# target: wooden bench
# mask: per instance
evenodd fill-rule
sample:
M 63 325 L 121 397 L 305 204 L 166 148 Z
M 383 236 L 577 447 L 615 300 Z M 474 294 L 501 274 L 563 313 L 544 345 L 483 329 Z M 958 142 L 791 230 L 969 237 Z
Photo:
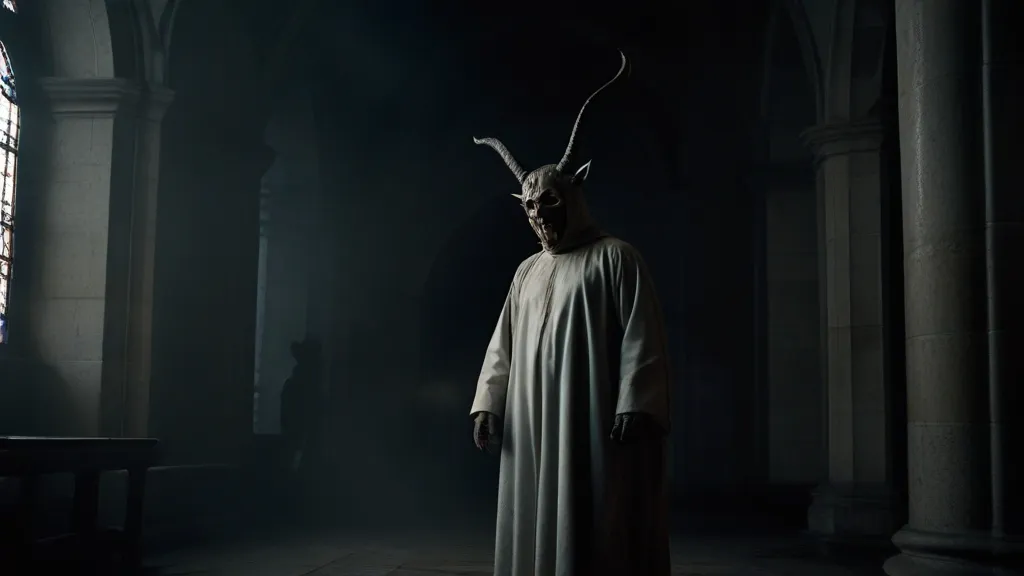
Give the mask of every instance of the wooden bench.
M 75 483 L 71 527 L 78 552 L 82 554 L 78 562 L 90 562 L 98 544 L 99 479 L 102 472 L 125 470 L 128 476 L 127 497 L 124 524 L 120 545 L 121 569 L 123 574 L 137 574 L 141 567 L 141 537 L 146 471 L 159 462 L 159 441 L 155 439 L 27 437 L 0 436 L 0 477 L 17 477 L 21 490 L 15 521 L 16 535 L 13 552 L 13 561 L 17 574 L 30 573 L 37 537 L 34 522 L 38 513 L 39 476 L 49 474 L 71 473 L 75 475 Z

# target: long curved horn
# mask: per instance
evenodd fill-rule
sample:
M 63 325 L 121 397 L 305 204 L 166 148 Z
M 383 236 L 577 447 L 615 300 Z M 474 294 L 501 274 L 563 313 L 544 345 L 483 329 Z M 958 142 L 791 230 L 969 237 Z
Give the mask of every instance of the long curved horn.
M 499 154 L 520 183 L 522 184 L 527 172 L 515 159 L 507 148 L 501 141 L 494 138 L 486 138 L 480 139 L 473 137 L 474 144 L 489 146 L 499 153 Z
M 563 156 L 557 165 L 557 170 L 560 172 L 564 171 L 570 160 L 574 149 L 575 139 L 584 112 L 587 106 L 595 96 L 614 83 L 619 79 L 627 68 L 628 62 L 624 53 L 620 49 L 621 63 L 620 68 L 616 75 L 590 95 L 584 103 L 578 115 L 572 130 L 567 147 Z

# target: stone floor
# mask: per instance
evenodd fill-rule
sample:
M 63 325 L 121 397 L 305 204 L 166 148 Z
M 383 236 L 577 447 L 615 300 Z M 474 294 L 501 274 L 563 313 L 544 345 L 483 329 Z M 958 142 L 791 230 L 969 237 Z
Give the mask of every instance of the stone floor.
M 483 576 L 491 574 L 491 544 L 484 535 L 466 536 L 449 534 L 428 536 L 406 535 L 356 536 L 333 535 L 264 538 L 240 544 L 200 547 L 151 557 L 146 561 L 154 576 Z M 883 573 L 874 561 L 865 567 L 838 564 L 818 556 L 811 547 L 795 538 L 764 538 L 680 537 L 673 540 L 673 576 L 741 575 L 746 576 L 877 576 Z

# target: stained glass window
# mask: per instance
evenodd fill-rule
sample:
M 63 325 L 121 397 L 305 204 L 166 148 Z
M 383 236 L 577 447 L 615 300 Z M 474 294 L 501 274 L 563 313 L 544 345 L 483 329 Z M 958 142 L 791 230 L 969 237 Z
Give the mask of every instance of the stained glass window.
M 5 46 L 0 41 L 0 122 L 0 186 L 0 246 L 0 344 L 7 342 L 8 338 L 7 318 L 10 290 L 13 273 L 13 260 L 15 219 L 15 200 L 19 135 L 20 127 L 20 111 L 17 101 L 16 85 L 12 67 Z M 5 6 L 13 7 L 13 3 L 5 2 Z
M 12 12 L 17 13 L 17 6 L 14 0 L 3 0 L 3 7 Z

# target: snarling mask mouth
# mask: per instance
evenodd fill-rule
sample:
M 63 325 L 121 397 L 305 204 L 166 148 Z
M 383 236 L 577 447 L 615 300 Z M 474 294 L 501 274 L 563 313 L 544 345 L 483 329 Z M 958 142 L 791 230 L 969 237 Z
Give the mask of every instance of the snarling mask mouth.
M 544 190 L 537 198 L 524 199 L 522 205 L 529 219 L 531 226 L 545 248 L 554 248 L 560 240 L 564 238 L 567 227 L 567 207 L 560 195 L 554 190 Z

